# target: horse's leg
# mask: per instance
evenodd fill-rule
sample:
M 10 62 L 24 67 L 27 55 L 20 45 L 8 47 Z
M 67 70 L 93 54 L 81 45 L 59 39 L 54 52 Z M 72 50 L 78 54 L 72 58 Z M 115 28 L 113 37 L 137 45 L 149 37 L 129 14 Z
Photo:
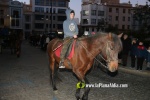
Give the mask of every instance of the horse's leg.
M 85 75 L 86 73 L 91 67 L 93 63 L 93 61 L 89 63 L 86 68 L 84 71 L 80 69 L 82 69 L 86 67 L 82 67 L 82 65 L 79 69 L 75 70 L 74 71 L 74 72 L 82 83 L 86 86 L 86 84 L 89 84 L 89 82 L 86 77 Z M 79 89 L 77 89 L 76 94 L 76 96 L 77 100 L 81 100 L 77 98 L 80 98 L 80 94 L 79 96 L 80 93 L 80 89 L 82 88 L 85 88 L 84 93 L 82 97 L 82 100 L 88 100 L 88 94 L 90 90 L 90 88 L 86 87 L 88 88 L 84 87 L 80 86 L 82 87 Z M 82 64 L 85 66 L 86 66 L 86 64 Z
M 89 87 L 85 87 L 85 90 L 83 95 L 82 100 L 88 100 L 88 94 L 90 90 L 90 88 Z M 89 84 L 89 82 L 87 78 L 85 76 L 84 81 L 85 79 L 85 84 Z
M 52 85 L 53 91 L 57 91 L 55 79 L 57 77 L 55 77 L 57 73 L 57 69 L 55 68 L 56 66 L 56 64 L 54 60 L 52 63 L 51 61 L 50 68 L 50 76 Z
M 75 96 L 77 100 L 80 100 L 80 92 L 81 88 L 77 86 L 76 85 L 77 90 L 76 88 L 76 92 Z M 77 84 L 82 82 L 78 79 L 78 83 Z

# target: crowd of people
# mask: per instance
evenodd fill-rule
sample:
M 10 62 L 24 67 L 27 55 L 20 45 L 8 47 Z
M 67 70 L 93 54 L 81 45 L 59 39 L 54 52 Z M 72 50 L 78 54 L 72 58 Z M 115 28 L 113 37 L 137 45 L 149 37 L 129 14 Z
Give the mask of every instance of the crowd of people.
M 143 68 L 143 64 L 145 60 L 147 65 L 146 70 L 150 70 L 150 45 L 147 47 L 145 47 L 143 41 L 141 40 L 139 40 L 135 38 L 131 38 L 126 34 L 124 34 L 121 38 L 122 43 L 123 47 L 123 48 L 118 57 L 119 59 L 119 63 L 123 65 L 123 66 L 127 66 L 128 61 L 128 57 L 131 57 L 131 63 L 130 67 L 132 68 L 136 68 L 136 70 L 142 70 Z
M 40 47 L 42 50 L 46 50 L 47 44 L 48 44 L 50 40 L 50 36 L 45 34 L 42 34 L 38 35 L 31 35 L 29 41 L 32 46 Z

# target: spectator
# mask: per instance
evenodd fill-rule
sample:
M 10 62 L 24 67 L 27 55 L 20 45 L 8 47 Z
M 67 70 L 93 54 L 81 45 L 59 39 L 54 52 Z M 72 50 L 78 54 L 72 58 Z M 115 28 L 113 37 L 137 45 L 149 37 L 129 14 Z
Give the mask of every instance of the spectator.
M 138 69 L 142 70 L 143 63 L 144 61 L 147 57 L 147 51 L 145 47 L 144 46 L 142 41 L 139 41 L 139 46 L 138 44 L 136 52 L 137 58 L 137 70 L 140 70 Z
M 136 53 L 137 43 L 135 42 L 137 42 L 135 38 L 133 40 L 132 38 L 131 49 L 130 53 L 131 59 L 131 67 L 134 68 L 135 66 L 136 57 Z
M 121 52 L 122 64 L 124 66 L 128 65 L 127 64 L 128 55 L 131 47 L 131 42 L 130 37 L 129 39 L 127 34 L 124 34 L 122 38 L 121 37 L 123 48 Z
M 148 52 L 147 57 L 147 66 L 146 70 L 150 70 L 150 47 L 149 45 L 147 52 L 148 50 L 147 54 Z

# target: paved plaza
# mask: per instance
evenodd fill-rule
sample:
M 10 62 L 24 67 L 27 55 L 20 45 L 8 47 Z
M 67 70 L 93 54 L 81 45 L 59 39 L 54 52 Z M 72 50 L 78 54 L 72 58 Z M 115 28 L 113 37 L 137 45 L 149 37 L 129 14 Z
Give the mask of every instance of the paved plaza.
M 59 74 L 59 78 L 61 79 L 57 80 L 57 84 L 58 92 L 56 93 L 53 92 L 51 87 L 50 80 L 50 76 L 48 64 L 48 58 L 47 53 L 43 51 L 36 47 L 32 46 L 26 41 L 24 41 L 22 45 L 22 51 L 21 56 L 22 57 L 18 58 L 14 55 L 11 55 L 9 51 L 10 50 L 6 50 L 1 54 L 0 55 L 0 100 L 76 100 L 75 96 L 76 86 L 77 81 L 72 72 L 68 71 L 60 71 Z M 99 69 L 101 68 L 96 68 L 98 69 L 94 69 L 86 76 L 89 80 L 89 82 L 93 84 L 98 83 L 107 84 L 111 83 L 122 84 L 126 84 L 129 86 L 125 88 L 114 88 L 110 87 L 104 88 L 105 87 L 97 88 L 91 88 L 91 90 L 89 94 L 89 100 L 150 100 L 150 77 L 147 75 L 133 74 L 126 70 L 124 72 L 123 68 L 120 69 L 117 76 L 113 77 L 110 76 L 104 72 Z M 137 72 L 138 73 L 143 73 L 141 72 Z M 134 72 L 136 73 L 136 70 Z

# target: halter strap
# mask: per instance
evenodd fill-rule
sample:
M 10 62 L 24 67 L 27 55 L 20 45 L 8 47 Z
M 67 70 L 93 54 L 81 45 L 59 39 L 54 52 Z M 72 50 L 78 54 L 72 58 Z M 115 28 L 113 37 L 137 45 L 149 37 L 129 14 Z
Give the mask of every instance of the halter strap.
M 87 52 L 93 56 L 96 61 L 97 61 L 103 66 L 108 69 L 108 66 L 105 65 L 100 61 L 96 58 L 95 58 L 93 54 L 89 52 L 85 46 L 80 42 L 80 44 Z M 101 55 L 102 59 L 104 59 L 106 62 L 106 58 L 105 60 Z

